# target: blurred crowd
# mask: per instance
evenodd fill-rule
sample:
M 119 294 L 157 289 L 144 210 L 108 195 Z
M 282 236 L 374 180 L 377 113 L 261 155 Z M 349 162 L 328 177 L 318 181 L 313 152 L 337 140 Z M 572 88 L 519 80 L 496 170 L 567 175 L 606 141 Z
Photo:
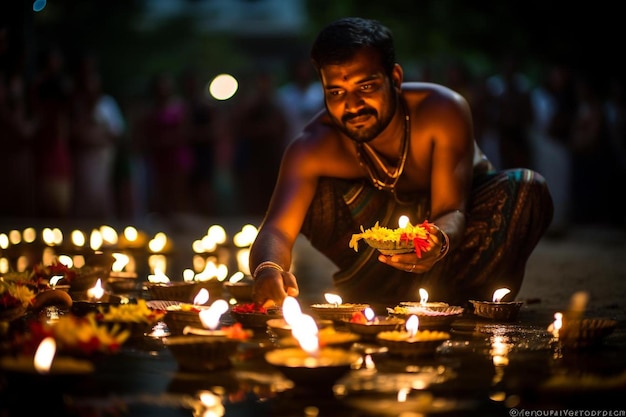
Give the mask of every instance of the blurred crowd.
M 0 172 L 6 185 L 0 216 L 137 221 L 151 215 L 167 218 L 183 212 L 204 216 L 262 215 L 269 201 L 283 149 L 308 119 L 323 108 L 322 90 L 306 56 L 286 63 L 285 77 L 279 81 L 274 70 L 261 65 L 241 80 L 237 99 L 221 103 L 207 95 L 207 76 L 197 69 L 181 66 L 180 71 L 155 73 L 140 98 L 121 102 L 105 90 L 97 54 L 66 57 L 60 47 L 42 51 L 33 77 L 16 67 L 0 67 Z M 515 57 L 507 56 L 493 75 L 474 77 L 463 62 L 450 62 L 446 67 L 405 81 L 434 81 L 449 86 L 467 98 L 472 108 L 476 139 L 497 168 L 530 167 L 545 175 L 555 199 L 555 218 L 550 232 L 556 236 L 565 232 L 571 223 L 601 222 L 624 227 L 626 216 L 615 202 L 626 178 L 626 103 L 623 79 L 596 79 L 563 64 L 547 64 L 539 77 L 530 78 Z

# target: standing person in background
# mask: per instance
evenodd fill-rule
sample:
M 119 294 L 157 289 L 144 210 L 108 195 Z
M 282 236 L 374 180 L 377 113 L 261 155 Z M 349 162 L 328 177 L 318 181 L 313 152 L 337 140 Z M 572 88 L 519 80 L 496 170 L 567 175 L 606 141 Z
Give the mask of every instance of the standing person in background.
M 420 287 L 427 288 L 432 299 L 463 305 L 470 299 L 490 300 L 496 288 L 507 287 L 513 299 L 520 290 L 528 258 L 550 224 L 553 208 L 548 186 L 540 175 L 526 168 L 496 171 L 474 141 L 470 107 L 463 97 L 446 87 L 431 83 L 403 82 L 403 68 L 396 62 L 392 32 L 378 21 L 358 18 L 344 18 L 331 23 L 318 34 L 311 51 L 311 56 L 323 86 L 326 111 L 320 113 L 288 147 L 284 154 L 278 179 L 269 207 L 250 251 L 250 268 L 254 279 L 253 298 L 263 305 L 281 304 L 287 295 L 299 296 L 298 282 L 290 269 L 294 244 L 300 232 L 339 268 L 333 277 L 335 288 L 345 302 L 369 303 L 375 306 L 393 305 L 417 294 Z M 363 244 L 356 252 L 350 245 L 353 235 L 376 224 L 395 228 L 400 215 L 408 215 L 412 224 L 433 223 L 429 250 L 419 255 L 415 252 L 386 256 Z
M 74 198 L 73 213 L 77 218 L 97 219 L 103 221 L 112 219 L 116 212 L 114 188 L 114 172 L 116 152 L 121 143 L 122 137 L 125 131 L 125 123 L 121 110 L 113 97 L 103 91 L 101 75 L 95 55 L 86 54 L 79 59 L 75 71 L 71 113 L 71 143 L 74 167 Z
M 615 167 L 617 162 L 616 155 L 611 147 L 608 125 L 605 112 L 603 92 L 599 81 L 594 79 L 589 74 L 577 73 L 575 79 L 575 85 L 577 106 L 573 121 L 571 141 L 573 160 L 572 196 L 573 220 L 578 223 L 587 223 L 597 221 L 613 222 L 612 215 L 609 211 L 604 217 L 598 220 L 597 207 L 603 207 L 611 208 L 615 206 L 613 198 L 614 184 L 606 178 L 612 178 L 617 181 Z
M 180 74 L 180 81 L 182 96 L 187 108 L 186 112 L 189 116 L 189 123 L 187 131 L 189 146 L 192 151 L 193 161 L 192 170 L 190 174 L 190 193 L 192 210 L 203 215 L 210 215 L 215 214 L 215 202 L 216 198 L 213 188 L 213 181 L 216 174 L 216 143 L 217 139 L 216 124 L 216 110 L 207 92 L 207 88 L 202 82 L 199 74 L 195 69 L 187 68 Z
M 16 216 L 31 217 L 35 214 L 34 197 L 34 166 L 32 153 L 34 126 L 33 120 L 28 113 L 25 79 L 20 71 L 7 71 L 6 73 L 0 72 L 0 133 L 0 146 L 2 150 L 0 154 L 0 176 L 11 180 L 5 182 L 5 194 L 11 198 L 11 204 L 4 204 L 0 212 L 2 216 Z
M 69 140 L 70 134 L 70 108 L 71 80 L 65 69 L 65 57 L 63 51 L 56 45 L 42 51 L 39 62 L 39 71 L 31 86 L 30 101 L 32 105 L 33 119 L 36 124 L 33 142 L 36 189 L 35 193 L 37 212 L 40 217 L 64 218 L 71 214 L 73 195 L 73 175 L 71 155 Z
M 159 73 L 154 76 L 149 87 L 149 103 L 140 123 L 138 134 L 140 147 L 146 152 L 149 187 L 149 210 L 165 218 L 171 219 L 175 215 L 190 211 L 189 179 L 193 166 L 193 156 L 190 146 L 187 132 L 189 120 L 185 103 L 177 92 L 175 80 L 170 73 Z
M 256 215 L 263 215 L 269 201 L 277 177 L 280 164 L 280 159 L 287 140 L 288 129 L 287 118 L 277 98 L 273 75 L 268 69 L 262 69 L 252 78 L 251 94 L 244 98 L 238 109 L 234 112 L 233 127 L 237 145 L 235 171 L 239 201 L 245 214 Z
M 551 237 L 559 237 L 566 233 L 571 221 L 572 156 L 570 146 L 574 116 L 576 107 L 576 100 L 571 69 L 563 64 L 554 64 L 546 69 L 542 82 L 531 91 L 531 99 L 534 113 L 530 137 L 533 149 L 532 158 L 534 168 L 543 175 L 550 186 L 554 202 L 554 217 L 548 233 Z
M 317 80 L 309 59 L 302 57 L 292 62 L 290 66 L 290 81 L 278 88 L 277 93 L 277 97 L 282 106 L 284 112 L 286 116 L 289 129 L 287 136 L 287 141 L 293 140 L 300 132 L 305 125 L 319 112 L 324 108 L 324 101 L 323 93 L 320 82 Z
M 486 79 L 491 109 L 491 120 L 497 140 L 500 163 L 499 168 L 505 169 L 531 166 L 531 149 L 529 135 L 533 114 L 530 96 L 530 84 L 528 79 L 520 70 L 520 65 L 517 55 L 508 55 L 503 59 L 501 72 Z

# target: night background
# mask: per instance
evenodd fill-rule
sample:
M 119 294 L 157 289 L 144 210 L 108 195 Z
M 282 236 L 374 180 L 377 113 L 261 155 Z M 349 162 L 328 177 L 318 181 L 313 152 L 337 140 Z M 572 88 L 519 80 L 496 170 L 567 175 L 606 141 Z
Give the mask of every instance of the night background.
M 5 73 L 21 72 L 27 84 L 37 75 L 40 55 L 53 46 L 62 49 L 68 70 L 83 53 L 91 53 L 97 56 L 104 91 L 116 98 L 129 125 L 124 139 L 133 146 L 132 131 L 138 104 L 146 100 L 151 81 L 156 74 L 168 73 L 176 76 L 192 68 L 206 84 L 216 75 L 225 72 L 235 75 L 239 81 L 239 92 L 231 101 L 214 104 L 230 114 L 253 87 L 259 74 L 270 73 L 274 87 L 282 86 L 290 79 L 289 66 L 292 59 L 307 55 L 314 36 L 321 27 L 338 17 L 359 16 L 379 19 L 393 30 L 396 43 L 398 61 L 405 68 L 405 80 L 426 80 L 448 84 L 448 67 L 458 65 L 464 72 L 465 82 L 477 84 L 500 72 L 505 59 L 514 56 L 531 89 L 542 82 L 548 68 L 554 65 L 565 65 L 578 77 L 583 77 L 606 99 L 615 80 L 624 81 L 624 66 L 620 43 L 623 38 L 623 22 L 613 3 L 602 1 L 581 5 L 570 2 L 530 0 L 465 2 L 449 0 L 407 2 L 403 0 L 369 1 L 357 0 L 141 0 L 103 1 L 51 0 L 45 1 L 3 1 L 0 6 L 0 69 Z M 214 214 L 233 214 L 228 210 Z
M 544 65 L 553 62 L 565 62 L 604 79 L 609 75 L 622 75 L 624 66 L 620 57 L 619 43 L 623 38 L 623 22 L 613 2 L 602 1 L 578 5 L 572 2 L 531 0 L 525 1 L 483 1 L 473 4 L 452 0 L 406 2 L 402 0 L 373 1 L 369 0 L 276 0 L 272 1 L 242 0 L 229 2 L 245 9 L 260 3 L 275 3 L 277 9 L 288 8 L 298 12 L 299 26 L 282 29 L 271 16 L 260 16 L 252 28 L 245 25 L 225 29 L 203 26 L 198 23 L 211 17 L 195 13 L 166 13 L 153 23 L 148 23 L 151 8 L 159 4 L 179 4 L 181 8 L 213 3 L 230 3 L 210 0 L 145 0 L 101 1 L 51 0 L 42 12 L 33 13 L 31 1 L 10 0 L 1 3 L 2 24 L 9 30 L 9 51 L 2 52 L 3 67 L 17 60 L 21 47 L 25 47 L 24 66 L 34 66 L 37 51 L 53 43 L 61 44 L 69 54 L 86 49 L 95 50 L 100 54 L 105 78 L 113 92 L 120 95 L 129 94 L 141 79 L 154 71 L 165 69 L 177 69 L 185 65 L 196 65 L 210 71 L 245 70 L 246 65 L 257 60 L 275 60 L 303 50 L 307 52 L 314 35 L 325 24 L 339 17 L 352 15 L 380 19 L 393 30 L 398 50 L 398 60 L 405 65 L 435 63 L 454 58 L 466 61 L 477 77 L 497 71 L 497 61 L 507 53 L 519 54 L 526 72 L 532 76 Z

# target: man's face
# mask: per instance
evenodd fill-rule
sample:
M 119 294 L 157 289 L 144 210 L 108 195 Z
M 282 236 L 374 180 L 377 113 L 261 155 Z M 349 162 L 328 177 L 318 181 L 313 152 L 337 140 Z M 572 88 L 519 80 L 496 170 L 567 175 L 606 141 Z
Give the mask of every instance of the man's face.
M 397 104 L 397 93 L 382 67 L 378 53 L 371 49 L 367 48 L 359 52 L 350 60 L 340 64 L 327 65 L 321 68 L 320 73 L 325 95 L 325 106 L 331 118 L 340 130 L 355 142 L 362 143 L 371 141 L 379 135 L 389 124 L 395 112 Z

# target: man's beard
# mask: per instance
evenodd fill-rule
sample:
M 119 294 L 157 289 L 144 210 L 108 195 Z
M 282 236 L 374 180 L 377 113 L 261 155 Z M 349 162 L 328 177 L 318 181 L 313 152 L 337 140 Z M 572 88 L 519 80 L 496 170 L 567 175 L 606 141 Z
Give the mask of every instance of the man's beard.
M 381 134 L 391 121 L 395 113 L 397 105 L 397 96 L 394 91 L 392 91 L 389 111 L 384 114 L 382 119 L 378 112 L 372 108 L 365 108 L 355 113 L 346 114 L 339 120 L 331 116 L 339 130 L 347 136 L 353 141 L 357 143 L 367 143 L 373 140 Z M 371 126 L 367 128 L 362 127 L 357 129 L 350 128 L 347 122 L 351 119 L 362 115 L 370 115 L 376 119 L 375 123 Z

